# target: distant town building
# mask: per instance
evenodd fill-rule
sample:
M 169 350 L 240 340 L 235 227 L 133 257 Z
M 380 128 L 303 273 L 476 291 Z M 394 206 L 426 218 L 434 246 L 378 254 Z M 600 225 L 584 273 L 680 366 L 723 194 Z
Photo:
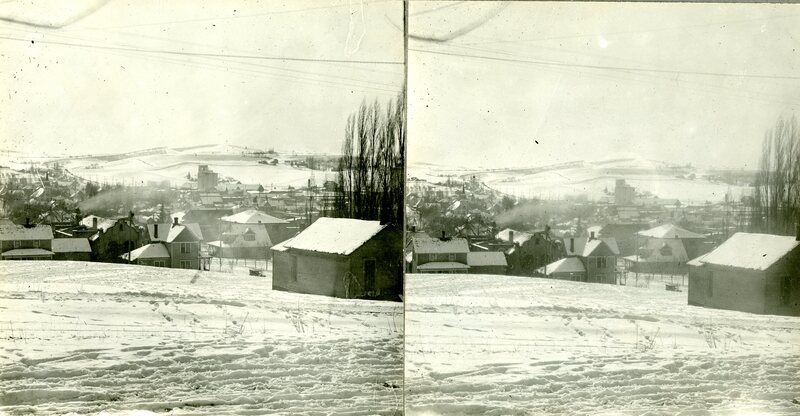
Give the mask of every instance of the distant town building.
M 217 192 L 218 175 L 217 173 L 209 169 L 207 165 L 198 165 L 197 182 L 197 190 L 202 193 L 213 192 Z
M 145 242 L 144 230 L 140 226 L 133 224 L 130 218 L 109 219 L 92 215 L 84 217 L 79 224 L 86 227 L 88 231 L 92 233 L 89 239 L 92 250 L 92 260 L 103 262 L 121 262 L 120 256 L 129 251 L 139 247 Z
M 504 251 L 508 261 L 510 273 L 517 275 L 533 276 L 538 269 L 554 260 L 564 256 L 564 249 L 560 239 L 552 238 L 547 230 L 539 230 L 531 232 L 524 232 L 506 228 L 495 234 L 495 238 L 500 242 L 506 243 Z
M 636 194 L 633 186 L 628 185 L 624 179 L 617 179 L 614 192 L 614 201 L 617 206 L 628 206 L 632 205 Z
M 566 257 L 539 269 L 538 273 L 547 277 L 568 280 L 597 283 L 616 284 L 616 262 L 619 252 L 616 242 L 613 238 L 599 238 L 592 232 L 588 237 L 570 237 L 565 240 Z
M 445 237 L 443 232 L 442 238 L 433 238 L 423 234 L 415 235 L 411 245 L 411 259 L 409 272 L 414 273 L 466 273 L 470 270 L 467 261 L 467 256 L 470 250 L 466 239 L 462 238 L 449 238 Z
M 91 259 L 92 250 L 88 238 L 57 238 L 52 241 L 52 250 L 54 254 L 53 259 L 58 260 L 85 261 L 90 261 Z
M 637 232 L 637 238 L 640 243 L 635 254 L 623 257 L 629 271 L 647 273 L 684 274 L 688 273 L 687 261 L 703 253 L 706 246 L 706 236 L 685 229 L 673 224 L 665 224 L 654 228 Z
M 377 221 L 321 217 L 296 236 L 272 247 L 273 259 L 272 289 L 345 298 L 366 298 L 397 299 L 402 293 L 402 234 L 393 227 L 381 224 Z
M 508 269 L 508 264 L 504 253 L 495 251 L 479 251 L 467 253 L 467 264 L 469 267 L 469 272 L 473 274 L 496 274 L 503 275 L 507 273 Z
M 203 237 L 199 224 L 181 224 L 176 217 L 172 223 L 160 224 L 147 224 L 147 235 L 149 243 L 139 248 L 121 256 L 122 260 L 144 265 L 163 267 L 189 269 L 205 269 L 211 266 L 209 258 L 201 253 L 200 247 Z
M 52 228 L 48 225 L 33 225 L 29 224 L 23 225 L 10 224 L 0 225 L 0 257 L 3 260 L 51 260 L 54 255 L 52 248 L 53 235 Z
M 598 234 L 599 237 L 610 237 L 615 239 L 621 256 L 627 256 L 635 254 L 639 246 L 638 232 L 648 229 L 647 224 L 635 223 L 614 223 L 605 225 L 601 228 Z
M 714 250 L 689 262 L 688 304 L 691 305 L 764 314 L 789 315 L 800 315 L 800 226 L 795 237 L 747 233 L 737 233 Z

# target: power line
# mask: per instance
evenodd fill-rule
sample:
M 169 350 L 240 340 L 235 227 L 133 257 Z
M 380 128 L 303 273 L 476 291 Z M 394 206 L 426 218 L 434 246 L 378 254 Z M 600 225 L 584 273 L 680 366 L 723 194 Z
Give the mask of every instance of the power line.
M 686 71 L 667 69 L 611 66 L 570 63 L 553 61 L 531 60 L 498 57 L 451 52 L 435 51 L 423 49 L 409 48 L 412 51 L 431 54 L 497 61 L 530 64 L 546 66 L 567 67 L 607 70 L 654 73 L 663 73 L 681 75 L 715 76 L 718 77 L 733 77 L 767 79 L 781 79 L 800 80 L 800 76 L 780 75 L 748 74 L 739 74 L 715 72 L 691 71 Z
M 178 24 L 214 21 L 261 17 L 265 16 L 287 14 L 303 12 L 320 10 L 336 8 L 345 6 L 349 6 L 349 4 L 336 4 L 334 5 L 279 11 L 260 13 L 256 14 L 233 16 L 204 18 L 190 19 L 175 21 L 154 22 L 128 25 L 112 26 L 97 28 L 87 28 L 90 29 L 114 29 L 138 27 L 153 26 Z M 375 1 L 369 2 L 366 4 L 377 3 L 384 3 L 392 0 L 379 0 Z
M 274 56 L 246 55 L 237 55 L 193 52 L 189 52 L 172 50 L 150 49 L 115 46 L 107 46 L 40 40 L 39 43 L 73 47 L 110 50 L 161 54 L 187 56 L 249 59 L 283 61 L 310 62 L 318 62 L 348 64 L 398 65 L 404 65 L 404 62 L 394 61 L 378 61 L 356 60 L 331 59 L 317 58 L 284 57 Z M 15 41 L 35 43 L 33 40 L 4 36 L 0 36 L 0 39 Z

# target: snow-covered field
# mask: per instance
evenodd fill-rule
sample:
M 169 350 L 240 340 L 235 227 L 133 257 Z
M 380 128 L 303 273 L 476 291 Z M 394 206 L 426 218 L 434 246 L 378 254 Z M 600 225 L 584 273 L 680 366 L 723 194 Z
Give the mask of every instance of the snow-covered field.
M 687 292 L 670 292 L 652 281 L 649 288 L 581 283 L 536 278 L 478 275 L 426 275 L 406 274 L 406 413 L 414 415 L 454 414 L 511 415 L 521 414 L 776 415 L 800 414 L 800 318 L 757 315 L 687 306 Z
M 640 193 L 645 191 L 663 199 L 678 199 L 683 202 L 698 203 L 723 201 L 727 192 L 736 200 L 751 191 L 746 187 L 714 182 L 698 177 L 704 173 L 697 170 L 696 179 L 680 178 L 679 176 L 687 176 L 683 169 L 674 170 L 666 163 L 641 159 L 632 154 L 618 159 L 575 162 L 537 168 L 525 168 L 506 170 L 484 170 L 442 166 L 423 163 L 410 163 L 408 175 L 433 183 L 445 182 L 448 177 L 462 179 L 466 179 L 474 175 L 481 181 L 494 190 L 518 197 L 552 199 L 563 198 L 567 196 L 586 195 L 589 199 L 596 200 L 608 196 L 605 191 L 613 192 L 616 179 L 624 179 Z
M 350 414 L 399 414 L 402 410 L 403 311 L 401 303 L 346 300 L 271 291 L 271 278 L 245 276 L 237 273 L 203 272 L 100 263 L 7 261 L 0 263 L 0 414 L 97 414 L 101 412 L 124 415 L 134 411 L 181 414 Z

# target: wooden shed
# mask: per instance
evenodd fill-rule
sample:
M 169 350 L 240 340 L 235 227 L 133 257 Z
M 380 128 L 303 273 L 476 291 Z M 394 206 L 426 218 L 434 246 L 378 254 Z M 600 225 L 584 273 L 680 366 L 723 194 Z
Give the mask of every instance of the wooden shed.
M 273 257 L 272 289 L 344 298 L 398 299 L 402 292 L 402 233 L 391 226 L 381 224 L 377 221 L 322 217 L 296 236 L 272 247 Z
M 764 314 L 789 315 L 800 315 L 800 231 L 796 237 L 748 233 L 737 233 L 713 251 L 688 262 L 689 268 L 688 303 L 692 305 Z

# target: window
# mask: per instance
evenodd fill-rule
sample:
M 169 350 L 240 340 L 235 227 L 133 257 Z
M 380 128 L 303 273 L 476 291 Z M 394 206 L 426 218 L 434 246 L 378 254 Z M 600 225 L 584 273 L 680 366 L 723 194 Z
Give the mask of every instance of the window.
M 296 255 L 292 255 L 290 268 L 290 272 L 291 280 L 296 282 L 298 280 L 297 271 L 297 257 Z
M 456 255 L 455 253 L 452 253 L 448 254 L 448 261 L 453 262 L 457 261 L 456 260 Z
M 371 292 L 375 290 L 376 263 L 375 259 L 364 259 L 364 286 L 366 292 Z
M 40 246 L 40 241 L 38 240 L 34 240 L 33 243 L 33 247 L 35 248 L 39 248 Z
M 13 245 L 13 246 L 15 249 L 20 247 L 21 245 L 21 241 L 17 240 L 14 240 Z
M 248 234 L 244 234 L 244 241 L 255 241 L 255 235 L 252 233 L 246 233 Z
M 439 260 L 438 255 L 436 253 L 432 253 L 428 255 L 429 259 L 430 262 L 434 262 Z
M 606 258 L 604 257 L 597 257 L 596 260 L 596 267 L 600 269 L 605 268 L 606 268 L 607 263 L 606 262 Z
M 165 265 L 165 261 L 163 260 L 156 260 L 153 262 L 153 266 L 158 267 L 164 267 Z
M 192 268 L 191 261 L 189 260 L 181 260 L 180 263 L 180 268 L 185 269 L 190 269 Z
M 673 255 L 672 247 L 668 245 L 667 246 L 665 242 L 664 246 L 662 246 L 660 250 L 660 254 L 663 256 L 668 257 Z
M 184 242 L 186 243 L 179 243 L 180 249 L 180 253 L 183 254 L 190 254 L 191 252 L 192 243 Z

